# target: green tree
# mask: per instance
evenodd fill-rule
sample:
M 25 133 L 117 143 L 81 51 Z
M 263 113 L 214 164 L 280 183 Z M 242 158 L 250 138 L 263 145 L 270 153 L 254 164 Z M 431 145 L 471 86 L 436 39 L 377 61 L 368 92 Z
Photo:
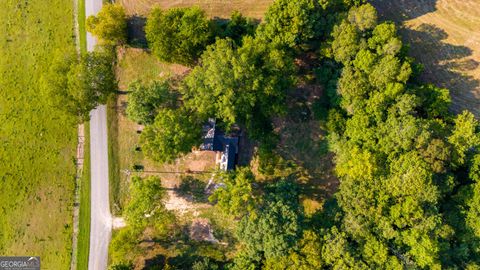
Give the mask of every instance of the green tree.
M 113 63 L 114 65 L 112 54 L 105 52 L 99 52 L 90 52 L 82 56 L 78 63 L 75 54 L 61 54 L 55 58 L 47 74 L 42 77 L 42 86 L 43 92 L 51 98 L 50 103 L 54 106 L 74 115 L 79 117 L 80 121 L 88 120 L 90 111 L 100 104 L 105 103 L 109 95 L 116 90 L 117 82 L 115 77 Z
M 350 9 L 348 13 L 348 18 L 349 22 L 355 25 L 361 31 L 372 29 L 376 26 L 377 22 L 377 12 L 375 8 L 370 4 L 366 4 L 361 6 Z
M 152 124 L 159 109 L 166 108 L 174 108 L 176 101 L 176 97 L 173 92 L 168 81 L 159 82 L 158 80 L 148 85 L 143 84 L 140 82 L 134 82 L 129 86 L 128 105 L 126 111 L 127 117 L 133 121 L 142 124 Z
M 252 137 L 261 138 L 266 132 L 271 130 L 271 117 L 285 112 L 285 100 L 287 92 L 292 86 L 293 61 L 280 50 L 274 49 L 264 43 L 260 43 L 249 37 L 245 37 L 242 46 L 236 49 L 234 44 L 230 39 L 220 40 L 208 48 L 202 56 L 201 65 L 196 67 L 185 79 L 184 84 L 181 90 L 186 107 L 199 113 L 202 118 L 215 117 L 223 122 L 229 127 L 236 123 L 245 126 Z
M 255 195 L 255 188 L 252 186 L 256 179 L 248 167 L 238 169 L 234 172 L 220 175 L 219 180 L 222 181 L 223 186 L 219 187 L 209 198 L 209 201 L 216 202 L 223 211 L 228 214 L 236 217 L 240 217 L 248 213 L 252 213 L 257 205 L 258 199 Z
M 160 235 L 167 235 L 174 222 L 174 216 L 165 207 L 163 201 L 166 195 L 166 190 L 162 187 L 160 178 L 151 176 L 143 179 L 137 176 L 131 178 L 130 191 L 130 199 L 127 204 L 124 211 L 124 215 L 128 225 L 135 229 L 142 230 L 147 226 L 153 226 Z
M 145 28 L 146 36 L 149 45 L 153 52 L 160 60 L 172 63 L 178 63 L 188 65 L 193 65 L 208 44 L 212 41 L 213 33 L 213 29 L 211 23 L 207 18 L 204 12 L 196 6 L 189 8 L 174 8 L 164 11 L 159 8 L 154 8 L 148 16 Z
M 239 11 L 233 12 L 229 21 L 225 25 L 222 30 L 223 31 L 220 36 L 224 37 L 228 37 L 235 41 L 237 44 L 241 44 L 242 38 L 247 35 L 250 36 L 254 36 L 257 24 L 253 19 L 244 17 Z
M 199 144 L 201 137 L 201 126 L 197 120 L 188 112 L 180 109 L 176 110 L 168 109 L 160 109 L 153 123 L 153 124 L 146 126 L 141 135 L 140 141 L 142 145 L 142 149 L 146 156 L 157 162 L 172 162 L 178 157 L 191 151 L 193 146 L 197 146 Z
M 118 44 L 123 44 L 126 42 L 127 32 L 127 19 L 124 8 L 119 4 L 112 4 L 108 3 L 103 5 L 101 9 L 96 16 L 92 15 L 87 18 L 86 23 L 86 29 L 95 36 L 98 37 L 103 44 L 113 45 Z
M 451 135 L 449 136 L 448 141 L 452 144 L 454 149 L 454 153 L 453 160 L 456 166 L 463 165 L 466 161 L 467 153 L 480 145 L 480 135 L 477 131 L 479 125 L 473 114 L 467 111 L 462 112 L 464 113 L 458 115 L 455 119 L 455 125 Z
M 314 37 L 318 29 L 319 11 L 319 6 L 316 1 L 310 0 L 279 0 L 272 3 L 265 16 L 264 23 L 261 24 L 257 32 L 257 36 L 265 42 L 271 42 L 277 45 L 293 48 L 307 42 Z

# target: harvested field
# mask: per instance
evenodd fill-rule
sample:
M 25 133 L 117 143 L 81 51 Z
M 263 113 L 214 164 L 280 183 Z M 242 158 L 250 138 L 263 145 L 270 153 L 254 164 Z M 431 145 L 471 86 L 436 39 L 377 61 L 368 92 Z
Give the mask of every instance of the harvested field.
M 117 2 L 121 4 L 126 8 L 128 15 L 138 15 L 143 16 L 147 15 L 152 8 L 156 6 L 159 6 L 165 9 L 176 7 L 183 7 L 198 6 L 206 11 L 207 15 L 211 17 L 218 17 L 222 18 L 229 17 L 233 11 L 240 11 L 243 15 L 254 18 L 261 19 L 273 0 L 173 0 L 175 1 L 167 0 L 120 0 Z
M 401 33 L 405 42 L 410 43 L 411 47 L 410 54 L 426 67 L 421 77 L 424 82 L 432 82 L 439 86 L 449 88 L 453 99 L 452 111 L 458 113 L 467 108 L 480 118 L 480 0 L 403 0 L 399 1 L 379 0 L 372 0 L 372 4 L 378 9 L 382 19 L 392 20 L 402 26 Z

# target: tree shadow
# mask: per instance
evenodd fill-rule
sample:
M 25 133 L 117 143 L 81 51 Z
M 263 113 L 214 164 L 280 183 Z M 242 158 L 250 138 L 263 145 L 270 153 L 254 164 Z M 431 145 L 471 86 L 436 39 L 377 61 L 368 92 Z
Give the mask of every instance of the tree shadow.
M 138 48 L 148 48 L 148 46 L 145 32 L 144 28 L 146 23 L 146 18 L 141 16 L 135 15 L 130 17 L 129 16 L 127 23 L 127 42 L 130 46 Z
M 473 53 L 471 49 L 464 46 L 455 45 L 447 43 L 448 34 L 443 30 L 432 24 L 428 24 L 424 23 L 414 28 L 406 26 L 405 22 L 436 11 L 437 0 L 401 0 L 397 1 L 383 0 L 371 0 L 372 5 L 376 7 L 379 12 L 380 19 L 391 20 L 401 26 L 399 31 L 405 44 L 410 44 L 410 49 L 409 54 L 426 67 L 419 78 L 422 82 L 433 83 L 438 86 L 448 88 L 452 97 L 452 105 L 451 109 L 455 114 L 465 109 L 469 109 L 478 117 L 480 117 L 480 83 L 477 79 L 464 73 L 477 69 L 479 66 L 479 62 L 471 58 Z
M 420 1 L 416 0 L 399 0 L 395 1 L 387 0 L 371 0 L 370 3 L 378 10 L 380 15 L 389 19 L 400 17 L 404 20 L 414 19 L 423 15 L 433 12 L 437 10 L 436 6 L 437 0 L 424 0 Z
M 480 81 L 465 73 L 476 69 L 480 66 L 479 62 L 471 58 L 473 52 L 470 48 L 463 46 L 450 44 L 446 42 L 448 35 L 445 31 L 431 24 L 422 24 L 414 29 L 404 28 L 401 29 L 402 36 L 410 45 L 410 50 L 409 54 L 424 65 L 424 71 L 420 74 L 419 79 L 424 82 L 431 82 L 438 86 L 449 89 L 453 101 L 451 108 L 454 113 L 458 113 L 465 109 L 470 109 L 478 118 L 480 115 Z

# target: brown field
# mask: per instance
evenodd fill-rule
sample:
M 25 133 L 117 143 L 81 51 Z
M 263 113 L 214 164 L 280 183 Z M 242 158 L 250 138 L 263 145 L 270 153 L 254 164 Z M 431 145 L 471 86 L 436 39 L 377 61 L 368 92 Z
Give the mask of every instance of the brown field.
M 165 9 L 176 7 L 181 7 L 198 6 L 204 10 L 209 17 L 218 17 L 222 18 L 229 17 L 233 11 L 239 11 L 244 15 L 249 17 L 261 19 L 263 15 L 273 1 L 274 0 L 120 0 L 117 2 L 121 4 L 126 8 L 128 15 L 138 15 L 143 16 L 147 15 L 152 8 L 156 6 L 159 6 Z
M 421 77 L 425 82 L 432 82 L 439 86 L 449 88 L 452 96 L 453 103 L 452 110 L 457 113 L 467 109 L 471 111 L 479 118 L 480 112 L 480 0 L 403 0 L 399 1 L 381 0 L 371 0 L 372 4 L 378 9 L 382 19 L 392 20 L 399 24 L 404 41 L 411 44 L 411 55 L 426 67 Z

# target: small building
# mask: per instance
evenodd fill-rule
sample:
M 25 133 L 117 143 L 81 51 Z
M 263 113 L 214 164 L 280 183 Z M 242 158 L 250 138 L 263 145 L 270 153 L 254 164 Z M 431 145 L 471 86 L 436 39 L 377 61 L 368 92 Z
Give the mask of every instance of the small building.
M 204 140 L 200 147 L 200 151 L 212 151 L 217 152 L 217 162 L 219 165 L 220 169 L 225 171 L 234 170 L 236 165 L 238 152 L 238 137 L 231 136 L 227 136 L 217 127 L 215 119 L 210 118 L 203 128 Z

